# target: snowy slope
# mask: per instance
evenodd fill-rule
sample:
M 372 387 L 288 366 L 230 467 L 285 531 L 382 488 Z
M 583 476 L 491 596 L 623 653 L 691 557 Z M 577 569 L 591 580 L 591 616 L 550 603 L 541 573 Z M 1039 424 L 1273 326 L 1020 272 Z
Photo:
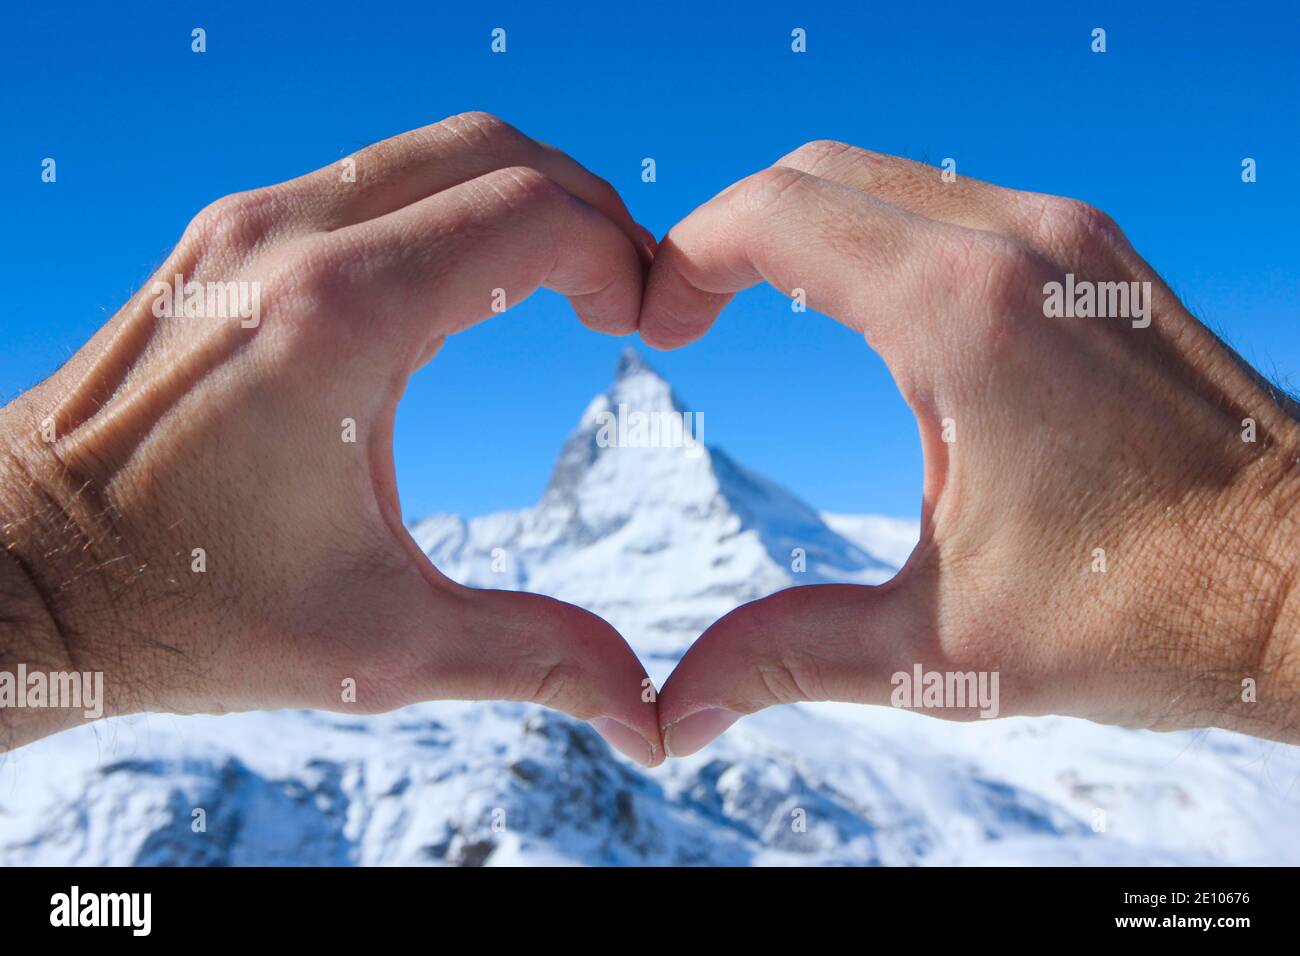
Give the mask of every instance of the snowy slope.
M 884 561 L 895 567 L 900 567 L 906 562 L 917 542 L 919 535 L 919 522 L 915 520 L 875 515 L 858 515 L 823 513 L 821 518 L 833 531 Z
M 777 708 L 746 719 L 702 753 L 646 773 L 615 754 L 584 724 L 529 705 L 441 702 L 368 718 L 290 711 L 213 717 L 145 716 L 90 725 L 0 757 L 0 863 L 329 864 L 827 864 L 1300 862 L 1300 750 L 1222 732 L 1157 735 L 1060 718 L 948 723 L 889 709 L 823 704 Z M 471 519 L 439 514 L 414 525 L 411 532 L 441 570 L 468 584 L 538 590 L 589 607 L 621 628 L 659 682 L 702 628 L 738 603 L 795 583 L 884 580 L 905 560 L 917 533 L 915 522 L 864 515 L 824 515 L 714 448 L 609 447 L 600 439 L 603 412 L 688 410 L 664 381 L 630 352 L 621 362 L 610 390 L 594 399 L 560 454 L 549 487 L 536 507 Z

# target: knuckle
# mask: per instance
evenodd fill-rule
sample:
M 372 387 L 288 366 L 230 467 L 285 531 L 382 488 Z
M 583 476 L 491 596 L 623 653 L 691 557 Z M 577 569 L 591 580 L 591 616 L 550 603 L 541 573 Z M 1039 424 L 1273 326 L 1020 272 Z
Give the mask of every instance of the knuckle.
M 815 170 L 825 163 L 847 155 L 853 155 L 858 152 L 858 148 L 844 142 L 828 139 L 819 139 L 805 143 L 778 161 L 778 165 L 792 165 L 811 170 Z
M 296 240 L 268 257 L 260 271 L 261 327 L 276 330 L 269 347 L 295 368 L 335 368 L 352 357 L 366 354 L 384 327 L 368 318 L 387 301 L 386 293 L 377 287 L 374 278 L 375 263 L 362 247 L 327 236 L 314 236 Z
M 323 239 L 311 238 L 297 242 L 277 255 L 266 271 L 262 286 L 262 303 L 269 315 L 283 317 L 293 315 L 305 317 L 330 315 L 340 311 L 328 305 L 339 306 L 341 298 L 350 286 L 350 270 L 357 266 L 357 258 L 340 255 L 336 244 Z
M 491 148 L 520 135 L 513 127 L 495 115 L 481 111 L 467 111 L 444 119 L 437 125 L 455 136 L 469 146 L 476 148 Z
M 553 709 L 563 710 L 580 719 L 590 719 L 597 716 L 593 709 L 584 707 L 581 702 L 581 696 L 575 693 L 580 678 L 572 667 L 563 663 L 556 663 L 545 667 L 531 682 L 531 687 L 527 687 L 518 694 L 518 699 L 528 700 L 539 705 Z
M 815 662 L 810 658 L 788 651 L 777 658 L 756 664 L 756 672 L 770 700 L 762 703 L 781 704 L 796 703 L 824 699 L 826 695 L 819 689 L 823 686 Z
M 1035 282 L 1041 271 L 1041 265 L 1033 254 L 1015 242 L 990 234 L 971 236 L 967 241 L 951 243 L 946 246 L 949 267 L 963 280 L 962 284 L 980 305 L 994 315 L 1014 315 L 1036 290 Z
M 1039 215 L 1040 229 L 1049 240 L 1075 247 L 1112 246 L 1119 238 L 1121 233 L 1115 221 L 1108 215 L 1094 206 L 1076 199 L 1051 196 L 1043 198 Z
M 268 190 L 255 190 L 227 195 L 206 206 L 191 221 L 184 232 L 184 241 L 201 253 L 217 251 L 251 252 L 266 238 L 269 228 L 273 202 L 273 195 Z
M 485 182 L 501 199 L 508 206 L 515 209 L 525 209 L 554 202 L 559 199 L 567 197 L 567 193 L 545 174 L 531 167 L 513 166 L 494 171 L 484 178 Z
M 779 203 L 788 190 L 799 187 L 804 181 L 806 174 L 801 171 L 788 167 L 774 166 L 762 170 L 747 177 L 735 191 L 733 200 L 742 210 L 759 212 L 767 210 Z
M 373 170 L 372 174 L 382 178 L 394 175 L 397 170 L 414 159 L 442 155 L 449 151 L 466 150 L 473 152 L 489 152 L 500 149 L 521 136 L 513 127 L 496 117 L 483 112 L 472 111 L 451 116 L 440 121 L 369 145 L 356 154 L 359 163 Z

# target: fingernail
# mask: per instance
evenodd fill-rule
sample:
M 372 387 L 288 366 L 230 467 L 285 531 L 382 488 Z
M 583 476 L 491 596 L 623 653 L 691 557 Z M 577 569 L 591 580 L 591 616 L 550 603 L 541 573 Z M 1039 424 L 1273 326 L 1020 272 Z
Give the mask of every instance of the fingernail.
M 653 760 L 654 748 L 641 734 L 619 721 L 607 716 L 590 720 L 591 727 L 613 748 L 643 766 L 649 766 Z
M 639 232 L 639 250 L 646 263 L 648 264 L 653 262 L 657 249 L 657 241 L 653 233 L 638 224 L 637 228 Z
M 710 707 L 691 714 L 673 723 L 665 730 L 664 738 L 667 755 L 677 757 L 687 756 L 696 752 L 713 741 L 737 721 L 742 715 L 724 708 Z

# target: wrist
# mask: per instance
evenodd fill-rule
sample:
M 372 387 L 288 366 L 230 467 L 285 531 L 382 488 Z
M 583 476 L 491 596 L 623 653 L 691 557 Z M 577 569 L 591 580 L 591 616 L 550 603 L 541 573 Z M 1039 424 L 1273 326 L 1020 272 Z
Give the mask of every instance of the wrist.
M 1267 676 L 1283 699 L 1284 705 L 1280 710 L 1286 732 L 1283 739 L 1300 743 L 1300 671 L 1300 440 L 1287 451 L 1290 463 L 1289 476 L 1262 510 L 1263 519 L 1274 527 L 1271 569 L 1279 585 L 1267 626 L 1263 633 L 1259 670 Z
M 87 536 L 81 507 L 61 492 L 56 455 L 42 442 L 39 421 L 31 418 L 30 393 L 0 410 L 0 752 L 110 713 L 110 686 L 118 680 L 123 655 L 107 655 L 90 621 L 108 622 L 106 616 L 95 608 L 101 597 L 95 566 L 101 555 Z M 106 667 L 114 659 L 115 671 Z
M 1142 689 L 1136 693 L 1136 724 L 1158 730 L 1217 727 L 1300 744 L 1300 635 L 1298 631 L 1300 563 L 1300 425 L 1275 404 L 1248 393 L 1234 407 L 1251 409 L 1258 423 L 1248 438 L 1234 430 L 1244 413 L 1232 411 L 1214 423 L 1226 430 L 1210 441 L 1197 441 L 1184 464 L 1178 486 L 1162 490 L 1152 511 L 1126 520 L 1145 537 L 1144 573 L 1131 579 L 1120 628 L 1139 652 L 1130 662 Z
M 1239 498 L 1246 502 L 1239 507 L 1241 533 L 1234 547 L 1224 548 L 1224 558 L 1237 566 L 1232 578 L 1243 583 L 1235 601 L 1244 618 L 1241 672 L 1225 726 L 1248 733 L 1300 743 L 1300 486 L 1300 425 L 1288 417 L 1275 422 L 1260 453 L 1243 473 Z

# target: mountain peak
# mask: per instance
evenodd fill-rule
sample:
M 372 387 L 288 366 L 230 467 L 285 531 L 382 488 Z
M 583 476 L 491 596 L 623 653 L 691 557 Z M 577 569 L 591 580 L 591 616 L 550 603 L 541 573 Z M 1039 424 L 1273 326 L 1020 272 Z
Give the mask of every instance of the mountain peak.
M 662 378 L 641 356 L 635 348 L 628 346 L 622 351 L 616 364 L 614 380 L 617 382 L 625 378 L 644 372 L 648 372 L 658 378 Z
M 607 411 L 618 412 L 620 406 L 626 406 L 626 410 L 650 414 L 667 412 L 680 414 L 687 411 L 667 380 L 645 361 L 636 349 L 629 347 L 623 350 L 616 364 L 613 380 L 609 389 L 595 398 L 583 416 L 580 428 L 593 428 L 597 416 Z
M 670 384 L 646 364 L 634 349 L 623 351 L 610 389 L 595 396 L 565 443 L 532 520 L 575 551 L 596 546 L 599 541 L 650 556 L 667 547 L 664 541 L 697 537 L 718 541 L 720 550 L 731 554 L 731 538 L 743 538 L 734 567 L 712 571 L 713 552 L 673 557 L 673 561 L 707 562 L 693 572 L 700 581 L 733 575 L 745 599 L 794 581 L 786 570 L 796 557 L 802 562 L 800 583 L 855 580 L 877 583 L 894 570 L 830 529 L 815 510 L 788 490 L 745 468 L 718 448 L 705 444 L 704 412 L 687 408 L 674 393 Z
M 616 364 L 614 378 L 607 391 L 599 393 L 591 400 L 564 446 L 554 468 L 545 498 L 553 501 L 557 496 L 568 500 L 603 453 L 619 450 L 602 444 L 600 440 L 602 428 L 608 430 L 611 418 L 616 422 L 631 416 L 661 416 L 668 414 L 683 416 L 684 422 L 688 413 L 667 381 L 644 360 L 636 349 L 628 347 L 622 351 Z M 704 450 L 697 444 L 696 458 Z

